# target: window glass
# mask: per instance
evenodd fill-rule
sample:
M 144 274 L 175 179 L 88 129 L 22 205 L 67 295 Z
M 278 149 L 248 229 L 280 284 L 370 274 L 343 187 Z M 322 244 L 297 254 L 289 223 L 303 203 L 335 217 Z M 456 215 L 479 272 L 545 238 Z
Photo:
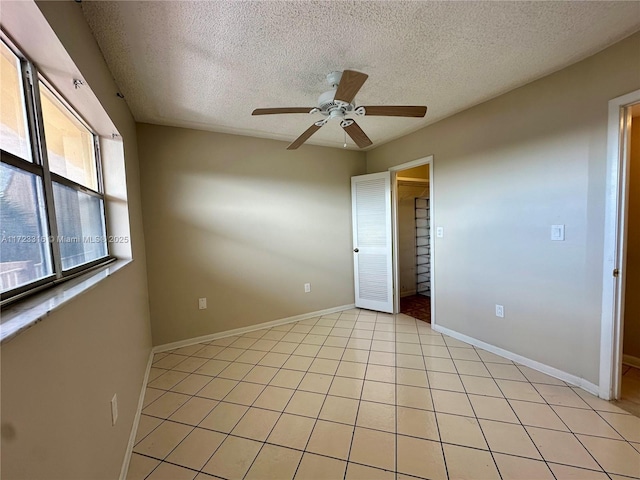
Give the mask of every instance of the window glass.
M 63 270 L 67 270 L 103 257 L 107 256 L 107 251 L 103 213 L 103 200 L 99 198 L 65 186 L 53 181 L 53 188 L 58 234 Z
M 40 89 L 45 136 L 49 165 L 51 171 L 96 191 L 98 187 L 93 135 L 51 92 L 44 84 L 40 83 Z
M 31 150 L 29 141 L 24 97 L 22 83 L 22 78 L 19 59 L 4 43 L 0 42 L 1 47 L 0 64 L 0 142 L 2 149 L 28 161 L 32 161 L 31 156 Z
M 14 48 L 8 40 L 2 39 L 0 43 L 0 193 L 0 305 L 4 305 L 46 286 L 53 286 L 59 282 L 93 266 L 109 260 L 108 243 L 106 238 L 105 203 L 99 180 L 99 152 L 95 147 L 96 136 L 84 122 L 74 108 L 38 74 L 38 68 Z M 43 145 L 47 151 L 42 150 L 31 126 L 42 118 Z M 33 91 L 31 84 L 25 81 L 25 68 L 40 80 Z
M 52 274 L 52 263 L 45 218 L 45 211 L 41 177 L 5 164 L 0 164 L 0 289 L 4 292 L 38 280 Z

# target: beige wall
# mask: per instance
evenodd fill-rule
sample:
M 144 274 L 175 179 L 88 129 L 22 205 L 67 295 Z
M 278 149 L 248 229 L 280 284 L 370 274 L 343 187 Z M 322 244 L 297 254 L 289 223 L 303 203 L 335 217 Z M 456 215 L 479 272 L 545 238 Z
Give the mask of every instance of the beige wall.
M 636 34 L 594 56 L 530 84 L 367 152 L 367 172 L 379 172 L 391 166 L 434 154 L 433 196 L 435 225 L 444 227 L 444 238 L 435 239 L 436 323 L 442 326 L 562 370 L 597 384 L 599 379 L 599 360 L 606 149 L 608 100 L 640 88 L 640 34 Z M 550 241 L 551 224 L 566 224 L 566 242 Z M 505 319 L 495 318 L 495 303 L 505 306 Z
M 628 218 L 626 275 L 623 346 L 623 354 L 640 359 L 640 298 L 638 294 L 640 290 L 640 116 L 633 118 L 632 125 L 629 199 Z
M 116 87 L 80 11 L 80 5 L 73 2 L 43 2 L 38 5 L 124 138 L 133 262 L 3 346 L 1 351 L 2 369 L 1 413 L 2 419 L 2 477 L 8 479 L 113 479 L 119 476 L 136 409 L 151 344 L 146 277 L 144 239 L 142 230 L 135 125 L 126 104 L 115 96 Z M 115 392 L 119 396 L 119 420 L 115 427 L 111 426 L 110 400 Z
M 287 151 L 285 142 L 178 128 L 139 124 L 138 132 L 152 323 L 153 343 L 157 345 L 353 303 L 354 299 L 351 242 L 350 177 L 365 172 L 364 153 L 306 145 L 295 151 Z M 198 310 L 198 297 L 208 298 L 208 310 Z M 303 283 L 311 283 L 312 293 L 304 293 Z

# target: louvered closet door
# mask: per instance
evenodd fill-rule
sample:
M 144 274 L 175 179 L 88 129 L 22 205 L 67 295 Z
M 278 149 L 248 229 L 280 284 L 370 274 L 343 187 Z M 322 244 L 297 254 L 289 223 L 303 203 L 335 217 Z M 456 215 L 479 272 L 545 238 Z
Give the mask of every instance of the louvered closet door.
M 383 312 L 393 313 L 392 251 L 391 212 L 391 185 L 389 172 L 352 177 L 352 209 L 355 293 L 355 306 Z

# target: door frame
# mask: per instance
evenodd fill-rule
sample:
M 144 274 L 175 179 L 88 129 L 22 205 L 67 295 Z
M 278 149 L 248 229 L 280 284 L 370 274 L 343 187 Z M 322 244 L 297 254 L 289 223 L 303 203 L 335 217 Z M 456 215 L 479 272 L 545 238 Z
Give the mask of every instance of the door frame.
M 607 401 L 620 398 L 622 360 L 622 345 L 626 272 L 625 273 L 626 260 L 630 154 L 629 147 L 630 143 L 631 111 L 630 106 L 640 101 L 640 89 L 610 100 L 608 110 L 608 135 L 607 140 L 606 183 L 604 235 L 602 306 L 599 390 L 599 396 Z M 618 277 L 613 276 L 614 269 L 618 269 Z
M 429 196 L 430 200 L 429 204 L 430 218 L 430 270 L 431 292 L 431 321 L 432 325 L 436 325 L 435 312 L 435 282 L 433 281 L 435 273 L 434 251 L 433 231 L 434 233 L 434 210 L 433 193 L 434 189 L 433 172 L 433 164 L 434 158 L 432 154 L 412 161 L 391 167 L 388 169 L 391 173 L 392 210 L 392 243 L 393 249 L 392 253 L 393 263 L 393 295 L 394 313 L 400 313 L 400 304 L 399 255 L 398 248 L 399 244 L 398 233 L 398 174 L 400 171 L 428 164 L 429 166 Z

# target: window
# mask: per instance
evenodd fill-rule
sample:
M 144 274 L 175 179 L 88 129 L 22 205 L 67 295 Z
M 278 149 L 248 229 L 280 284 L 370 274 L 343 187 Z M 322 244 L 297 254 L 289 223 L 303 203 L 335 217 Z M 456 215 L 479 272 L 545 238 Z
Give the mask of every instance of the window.
M 97 137 L 79 116 L 44 79 L 39 76 L 35 66 L 2 39 L 0 62 L 0 289 L 2 305 L 27 294 L 58 283 L 89 269 L 110 260 L 107 245 L 104 197 L 101 179 L 100 158 Z

